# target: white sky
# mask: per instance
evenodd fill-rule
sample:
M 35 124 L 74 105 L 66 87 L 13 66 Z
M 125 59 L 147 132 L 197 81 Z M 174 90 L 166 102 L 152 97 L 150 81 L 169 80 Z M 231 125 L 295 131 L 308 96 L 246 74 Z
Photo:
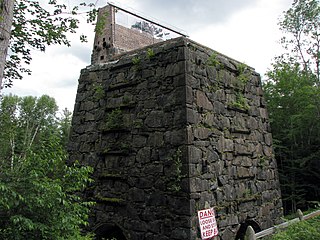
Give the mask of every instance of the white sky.
M 121 0 L 113 2 L 127 8 L 131 7 L 136 11 L 170 24 L 186 31 L 192 40 L 204 45 L 255 68 L 262 76 L 270 66 L 273 58 L 281 53 L 282 49 L 278 42 L 281 37 L 281 33 L 278 29 L 278 20 L 282 13 L 290 7 L 293 0 L 160 0 Z M 11 93 L 21 96 L 39 96 L 47 94 L 55 98 L 61 110 L 66 107 L 72 111 L 74 104 L 80 70 L 90 64 L 90 57 L 92 49 L 94 35 L 92 27 L 85 26 L 78 30 L 78 33 L 85 33 L 88 37 L 89 43 L 83 44 L 77 40 L 73 41 L 70 48 L 62 46 L 49 46 L 45 53 L 34 51 L 31 65 L 32 75 L 26 76 L 23 80 L 14 82 L 12 88 L 3 90 L 5 94 Z M 106 4 L 106 0 L 98 0 L 101 7 Z

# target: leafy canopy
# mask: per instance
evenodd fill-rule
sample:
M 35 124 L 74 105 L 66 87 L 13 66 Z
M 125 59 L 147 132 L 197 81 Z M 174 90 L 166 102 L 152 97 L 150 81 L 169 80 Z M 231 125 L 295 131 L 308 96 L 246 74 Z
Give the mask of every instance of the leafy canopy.
M 318 0 L 294 0 L 290 9 L 284 13 L 284 15 L 279 24 L 284 35 L 281 42 L 283 44 L 285 52 L 282 56 L 276 57 L 271 70 L 267 72 L 268 79 L 264 84 L 265 96 L 268 104 L 268 108 L 273 136 L 276 156 L 278 163 L 284 208 L 287 213 L 291 211 L 295 213 L 298 207 L 304 209 L 308 207 L 307 201 L 317 201 L 320 196 L 320 187 L 318 183 L 320 180 L 320 174 L 316 171 L 319 167 L 320 149 L 319 151 L 320 139 L 320 82 L 319 78 L 320 36 L 320 6 Z
M 70 124 L 70 114 L 65 114 L 61 119 L 57 118 L 57 105 L 53 99 L 45 95 L 39 98 L 33 97 L 20 97 L 9 95 L 2 98 L 0 112 L 0 126 L 3 131 L 0 132 L 0 239 L 16 240 L 31 239 L 90 239 L 90 236 L 82 236 L 80 228 L 87 224 L 89 208 L 93 203 L 84 201 L 77 192 L 81 192 L 91 181 L 89 175 L 93 170 L 89 167 L 83 167 L 76 164 L 68 167 L 65 162 L 67 158 L 64 143 L 65 135 Z
M 294 0 L 291 8 L 285 12 L 283 17 L 279 23 L 280 28 L 284 34 L 281 40 L 282 45 L 287 51 L 286 55 L 282 55 L 287 57 L 287 61 L 298 63 L 303 70 L 312 72 L 316 77 L 318 86 L 319 86 L 320 76 L 319 62 L 320 56 L 320 6 L 318 0 Z
M 75 1 L 74 5 L 69 4 L 73 1 L 61 0 L 36 1 L 32 0 L 16 0 L 14 7 L 14 16 L 9 49 L 9 55 L 7 60 L 4 74 L 5 80 L 4 87 L 11 87 L 14 80 L 18 79 L 22 79 L 23 74 L 31 74 L 31 70 L 26 66 L 31 63 L 32 57 L 32 50 L 45 51 L 47 46 L 55 44 L 70 46 L 70 33 L 74 34 L 79 27 L 80 17 L 84 15 L 88 23 L 94 23 L 96 18 L 97 13 L 96 4 L 98 1 L 88 3 Z M 87 40 L 86 35 L 80 35 L 80 40 L 83 42 Z

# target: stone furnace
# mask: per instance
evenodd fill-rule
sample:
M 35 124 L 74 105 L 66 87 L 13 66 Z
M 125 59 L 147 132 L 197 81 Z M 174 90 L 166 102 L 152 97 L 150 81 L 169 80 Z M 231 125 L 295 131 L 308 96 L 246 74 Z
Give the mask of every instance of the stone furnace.
M 211 207 L 215 209 L 219 232 L 218 240 L 242 239 L 246 227 L 250 225 L 256 230 L 264 229 L 278 223 L 282 214 L 282 209 L 276 162 L 273 155 L 272 142 L 265 101 L 262 92 L 260 76 L 250 67 L 190 40 L 183 36 L 165 41 L 160 40 L 156 43 L 120 54 L 115 54 L 96 58 L 91 65 L 81 71 L 73 117 L 69 148 L 70 160 L 95 167 L 93 177 L 96 182 L 86 190 L 86 197 L 97 202 L 90 220 L 90 227 L 97 235 L 97 239 L 109 239 L 113 238 L 130 240 L 201 239 L 197 211 Z M 93 50 L 93 56 L 98 56 L 97 47 Z

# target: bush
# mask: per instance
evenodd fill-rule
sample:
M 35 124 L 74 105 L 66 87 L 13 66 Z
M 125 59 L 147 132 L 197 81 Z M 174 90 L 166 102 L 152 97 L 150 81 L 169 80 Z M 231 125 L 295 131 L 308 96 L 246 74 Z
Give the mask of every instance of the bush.
M 14 168 L 0 169 L 0 239 L 15 240 L 32 239 L 61 239 L 84 240 L 89 238 L 81 236 L 81 226 L 86 225 L 89 211 L 89 207 L 92 203 L 83 201 L 75 192 L 82 190 L 90 180 L 89 175 L 92 170 L 88 167 L 83 167 L 75 165 L 70 166 L 66 166 L 65 162 L 66 156 L 63 149 L 51 138 L 42 147 L 41 152 L 36 153 L 32 152 L 28 153 L 24 161 Z

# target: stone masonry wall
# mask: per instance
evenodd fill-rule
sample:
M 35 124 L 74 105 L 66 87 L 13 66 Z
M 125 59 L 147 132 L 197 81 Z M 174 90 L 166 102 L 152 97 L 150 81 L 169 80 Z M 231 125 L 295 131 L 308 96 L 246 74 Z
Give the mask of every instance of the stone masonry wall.
M 120 56 L 112 62 L 103 66 L 95 66 L 82 70 L 73 118 L 70 149 L 71 160 L 78 160 L 95 168 L 94 177 L 97 183 L 86 195 L 98 202 L 92 221 L 94 228 L 102 224 L 112 222 L 122 229 L 127 239 L 189 239 L 190 219 L 190 211 L 187 180 L 182 180 L 179 172 L 185 162 L 178 162 L 186 159 L 181 157 L 179 148 L 184 146 L 186 141 L 185 86 L 185 65 L 183 42 L 168 42 L 153 49 L 154 56 L 147 54 L 146 49 L 131 54 Z
M 218 221 L 221 239 L 233 239 L 241 223 L 255 222 L 263 229 L 267 228 L 279 223 L 282 212 L 281 198 L 275 159 L 273 154 L 272 139 L 265 102 L 263 96 L 260 77 L 254 70 L 247 66 L 217 53 L 196 43 L 188 42 L 186 89 L 187 95 L 186 102 L 187 118 L 190 195 L 191 206 L 195 206 L 195 210 L 200 210 L 214 205 Z M 197 215 L 192 215 L 192 226 L 194 237 L 197 232 Z
M 120 239 L 200 239 L 200 232 L 197 220 L 197 211 L 209 207 L 215 207 L 220 234 L 219 239 L 234 239 L 242 224 L 253 223 L 262 228 L 266 228 L 280 221 L 282 215 L 279 186 L 275 161 L 272 152 L 272 140 L 259 76 L 250 68 L 187 39 L 177 38 L 118 56 L 103 64 L 89 66 L 81 71 L 71 130 L 69 147 L 70 161 L 76 161 L 93 166 L 95 183 L 86 191 L 86 197 L 97 201 L 91 220 L 91 229 L 97 232 L 99 238 L 116 236 Z M 114 233 L 116 228 L 121 231 L 121 236 Z

